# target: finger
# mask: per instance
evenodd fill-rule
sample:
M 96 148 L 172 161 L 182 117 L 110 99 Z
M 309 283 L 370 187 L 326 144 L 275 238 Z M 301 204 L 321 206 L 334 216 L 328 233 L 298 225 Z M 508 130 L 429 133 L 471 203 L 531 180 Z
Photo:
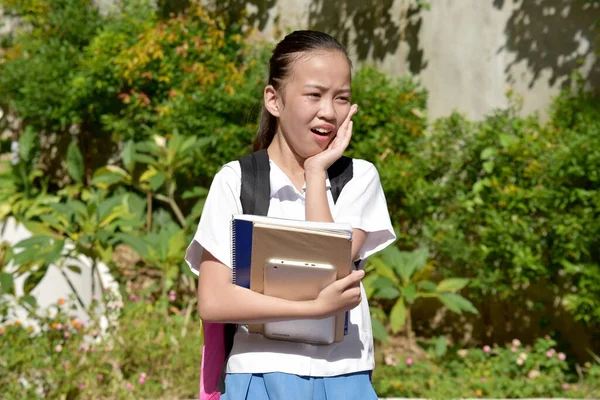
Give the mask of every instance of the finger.
M 352 117 L 356 114 L 358 107 L 359 106 L 355 104 L 353 105 L 352 105 L 348 113 L 348 114 L 340 127 L 341 129 L 345 130 L 347 129 Z
M 352 273 L 338 281 L 341 287 L 346 288 L 356 284 L 361 281 L 361 279 L 365 276 L 365 272 L 362 270 L 358 270 L 360 271 L 353 271 Z

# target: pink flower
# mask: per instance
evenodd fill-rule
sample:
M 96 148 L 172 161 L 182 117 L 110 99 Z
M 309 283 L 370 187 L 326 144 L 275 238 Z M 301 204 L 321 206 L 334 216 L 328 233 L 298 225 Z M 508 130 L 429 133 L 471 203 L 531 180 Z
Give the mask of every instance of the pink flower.
M 94 301 L 98 301 L 98 297 L 95 295 L 93 296 L 92 296 L 91 300 Z
M 413 365 L 413 361 L 412 358 L 407 358 L 405 361 L 406 365 L 409 366 Z
M 134 390 L 134 386 L 131 383 L 127 382 L 125 384 L 125 388 L 130 391 L 133 391 Z
M 169 293 L 169 300 L 170 302 L 174 302 L 176 299 L 176 292 L 172 290 Z
M 552 358 L 556 352 L 554 349 L 551 349 L 546 352 L 547 359 L 548 358 Z
M 65 339 L 69 338 L 70 335 L 68 331 L 67 333 L 66 330 L 63 335 L 63 336 Z
M 116 363 L 114 364 L 113 365 L 113 369 L 117 371 L 120 370 L 120 365 Z
M 141 373 L 138 379 L 138 384 L 143 385 L 145 382 L 147 376 L 146 373 Z
M 517 365 L 522 366 L 524 364 L 524 360 L 522 358 L 518 358 L 516 362 Z
M 540 375 L 540 372 L 537 370 L 531 370 L 530 372 L 529 370 L 528 376 L 530 379 L 534 379 Z
M 56 329 L 59 331 L 63 329 L 63 325 L 59 323 L 56 325 Z
M 102 374 L 98 374 L 97 376 L 97 380 L 100 381 L 102 381 L 104 378 Z
M 488 380 L 484 377 L 483 377 L 479 380 L 483 383 L 484 383 Z
M 564 353 L 560 352 L 557 356 L 560 361 L 562 361 L 566 360 L 566 355 Z
M 490 346 L 486 345 L 483 347 L 483 351 L 486 353 L 489 353 L 491 350 Z
M 512 353 L 513 352 L 517 352 L 518 350 L 518 348 L 514 346 L 512 347 L 511 348 Z
M 512 340 L 512 346 L 517 347 L 519 347 L 521 344 L 521 342 L 517 339 L 516 338 Z
M 395 366 L 398 364 L 398 360 L 395 356 L 391 354 L 387 354 L 384 359 L 385 364 L 389 366 Z
M 130 301 L 131 300 L 134 302 L 138 302 L 139 300 L 139 298 L 137 296 L 133 295 L 131 295 L 130 297 Z
M 55 347 L 55 352 L 60 353 L 63 349 L 63 348 L 60 344 Z
M 85 384 L 83 383 L 82 382 L 79 386 L 79 389 L 82 390 L 85 388 Z
M 468 350 L 466 349 L 462 349 L 458 350 L 457 354 L 461 357 L 466 357 L 468 353 Z
M 564 383 L 562 386 L 563 389 L 565 390 L 569 390 L 570 386 L 568 383 Z

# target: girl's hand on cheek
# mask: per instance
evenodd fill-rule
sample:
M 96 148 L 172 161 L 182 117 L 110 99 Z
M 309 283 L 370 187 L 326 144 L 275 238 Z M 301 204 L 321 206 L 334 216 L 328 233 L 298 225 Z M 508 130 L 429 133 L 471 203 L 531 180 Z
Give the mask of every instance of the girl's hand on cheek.
M 305 172 L 314 171 L 325 171 L 336 161 L 341 157 L 349 144 L 352 136 L 353 124 L 351 118 L 357 113 L 358 105 L 352 105 L 346 118 L 342 124 L 338 129 L 337 134 L 325 150 L 305 160 L 304 166 Z

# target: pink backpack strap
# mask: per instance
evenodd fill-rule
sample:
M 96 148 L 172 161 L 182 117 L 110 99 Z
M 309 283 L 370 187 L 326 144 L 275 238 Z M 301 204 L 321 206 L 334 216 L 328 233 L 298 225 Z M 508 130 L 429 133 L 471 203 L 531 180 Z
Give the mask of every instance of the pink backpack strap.
M 204 342 L 202 354 L 200 377 L 200 391 L 199 400 L 218 400 L 221 394 L 218 389 L 219 382 L 225 360 L 224 324 L 214 323 L 203 323 L 203 332 Z

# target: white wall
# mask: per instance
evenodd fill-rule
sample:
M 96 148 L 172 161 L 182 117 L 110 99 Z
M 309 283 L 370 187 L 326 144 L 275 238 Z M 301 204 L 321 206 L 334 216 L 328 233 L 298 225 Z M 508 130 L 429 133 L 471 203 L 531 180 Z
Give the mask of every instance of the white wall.
M 59 298 L 68 299 L 72 291 L 57 265 L 51 265 L 47 273 L 40 283 L 31 293 L 37 300 L 39 306 L 43 309 L 57 302 Z M 92 294 L 91 287 L 92 280 L 91 271 L 91 262 L 88 258 L 81 256 L 77 259 L 70 260 L 69 265 L 75 265 L 81 268 L 81 275 L 66 268 L 64 270 L 77 291 L 85 306 L 90 304 L 93 295 L 101 298 L 100 286 L 97 277 L 95 281 L 96 290 Z M 12 246 L 25 239 L 31 237 L 31 233 L 12 218 L 8 218 L 6 221 L 0 222 L 0 242 L 7 242 Z M 99 263 L 98 267 L 103 286 L 117 292 L 118 286 L 110 274 L 105 264 Z M 15 290 L 17 296 L 23 296 L 23 285 L 27 275 L 23 275 L 15 280 Z M 79 308 L 73 314 L 83 321 L 87 320 L 87 314 Z M 20 310 L 17 315 L 21 320 L 27 322 L 25 310 Z M 10 263 L 7 268 L 7 272 L 14 270 L 14 266 Z
M 593 45 L 600 35 L 593 25 L 600 20 L 600 5 L 585 5 L 584 0 L 429 0 L 432 9 L 411 15 L 409 7 L 413 0 L 255 0 L 244 1 L 251 15 L 255 15 L 256 25 L 260 30 L 258 37 L 274 40 L 294 29 L 315 28 L 329 32 L 347 44 L 356 63 L 373 62 L 395 77 L 413 73 L 430 93 L 428 108 L 431 117 L 446 116 L 455 109 L 474 119 L 480 119 L 493 110 L 508 106 L 506 94 L 510 89 L 522 100 L 522 115 L 540 111 L 544 116 L 553 97 L 567 81 L 571 72 L 578 68 L 587 79 L 589 88 L 600 90 L 600 57 L 594 52 Z M 238 4 L 237 0 L 218 0 L 217 4 Z M 216 0 L 203 0 L 214 4 Z

